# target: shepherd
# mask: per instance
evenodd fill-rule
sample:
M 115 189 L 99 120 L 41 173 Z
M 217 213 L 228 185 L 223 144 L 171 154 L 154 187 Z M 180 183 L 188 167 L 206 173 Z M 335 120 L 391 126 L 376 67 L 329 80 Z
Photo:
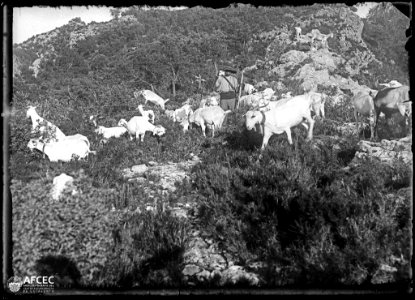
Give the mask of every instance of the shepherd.
M 238 82 L 237 78 L 232 75 L 232 73 L 236 73 L 236 71 L 229 68 L 222 68 L 219 72 L 218 77 L 215 84 L 215 89 L 220 95 L 220 107 L 225 111 L 229 110 L 234 111 L 236 107 L 236 100 L 237 94 Z

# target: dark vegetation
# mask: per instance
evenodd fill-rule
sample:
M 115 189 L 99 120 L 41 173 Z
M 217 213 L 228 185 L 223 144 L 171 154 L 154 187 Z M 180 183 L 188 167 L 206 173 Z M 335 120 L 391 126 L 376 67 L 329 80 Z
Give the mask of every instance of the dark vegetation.
M 370 284 L 382 263 L 399 269 L 383 281 L 406 285 L 409 279 L 411 167 L 398 162 L 395 169 L 369 160 L 351 172 L 343 171 L 355 154 L 356 136 L 345 136 L 347 143 L 339 152 L 330 140 L 317 147 L 305 142 L 305 128 L 293 129 L 293 146 L 289 146 L 284 135 L 271 137 L 267 150 L 259 157 L 260 135 L 243 130 L 242 108 L 229 116 L 225 127 L 217 137 L 204 139 L 197 127 L 185 134 L 155 107 L 156 123 L 167 127 L 167 134 L 160 141 L 147 134 L 144 143 L 130 142 L 127 137 L 111 141 L 101 148 L 88 119 L 91 114 L 99 115 L 98 124 L 114 127 L 120 118 L 128 119 L 136 114 L 137 100 L 132 97 L 134 90 L 152 88 L 163 97 L 172 99 L 166 109 L 178 108 L 188 97 L 211 90 L 215 77 L 214 62 L 232 65 L 240 69 L 264 58 L 266 46 L 271 42 L 258 37 L 278 28 L 283 20 L 290 28 L 296 25 L 289 13 L 303 19 L 309 19 L 313 28 L 313 14 L 324 6 L 316 5 L 312 7 L 256 8 L 245 6 L 216 10 L 198 7 L 178 12 L 154 11 L 146 12 L 135 7 L 120 14 L 114 11 L 117 21 L 94 25 L 98 33 L 78 42 L 73 48 L 68 47 L 70 32 L 80 32 L 85 25 L 76 19 L 59 29 L 59 34 L 48 42 L 55 50 L 41 67 L 38 77 L 34 78 L 28 68 L 36 52 L 47 48 L 31 39 L 13 48 L 23 67 L 13 83 L 12 116 L 10 121 L 9 162 L 13 208 L 13 262 L 16 275 L 37 271 L 56 273 L 56 264 L 67 266 L 60 276 L 60 286 L 76 286 L 133 288 L 150 287 L 179 287 L 183 284 L 181 275 L 182 255 L 189 237 L 190 224 L 162 210 L 161 203 L 187 199 L 198 204 L 192 214 L 197 217 L 199 227 L 210 232 L 223 248 L 233 253 L 241 266 L 253 261 L 265 261 L 267 266 L 259 271 L 268 287 L 291 285 L 329 286 Z M 38 114 L 56 124 L 67 134 L 81 133 L 87 136 L 97 154 L 84 161 L 52 164 L 36 152 L 31 153 L 26 146 L 30 136 L 30 121 L 26 119 L 26 106 L 38 105 Z M 178 185 L 175 194 L 158 194 L 150 200 L 145 188 L 156 188 L 150 183 L 126 183 L 119 172 L 125 168 L 151 161 L 162 163 L 183 161 L 190 158 L 190 153 L 198 155 L 203 162 L 193 168 L 190 180 Z M 53 178 L 63 172 L 74 177 L 78 195 L 66 195 L 57 203 L 48 196 Z M 327 105 L 326 114 L 334 121 L 352 121 L 352 112 L 347 105 L 340 109 Z M 341 136 L 334 125 L 316 121 L 315 136 Z M 388 73 L 395 78 L 405 72 L 402 60 L 396 59 L 396 68 L 378 67 L 371 76 Z M 158 203 L 156 212 L 133 213 L 150 201 Z M 207 80 L 203 91 L 197 90 L 197 84 L 191 82 L 198 73 Z M 375 22 L 365 29 L 364 37 L 385 29 Z M 260 69 L 250 76 L 258 81 L 267 73 Z M 121 16 L 135 16 L 139 22 L 123 22 Z M 392 256 L 405 258 L 402 264 L 392 260 Z M 389 49 L 386 41 L 375 50 Z M 296 90 L 295 81 L 286 84 Z M 388 59 L 392 54 L 382 52 Z

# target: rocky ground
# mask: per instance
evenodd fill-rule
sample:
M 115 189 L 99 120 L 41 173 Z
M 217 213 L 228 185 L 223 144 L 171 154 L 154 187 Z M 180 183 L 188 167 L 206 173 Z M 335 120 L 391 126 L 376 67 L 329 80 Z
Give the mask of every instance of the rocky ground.
M 190 231 L 191 235 L 183 256 L 183 265 L 182 274 L 185 282 L 190 286 L 198 286 L 201 284 L 213 284 L 221 286 L 236 284 L 241 281 L 248 285 L 255 286 L 260 283 L 260 279 L 258 275 L 249 271 L 242 266 L 235 265 L 231 253 L 220 249 L 219 245 L 220 241 L 215 241 L 208 233 L 200 229 L 197 223 L 197 217 L 193 214 L 194 203 L 184 203 L 179 201 L 172 206 L 167 206 L 164 208 L 170 210 L 178 217 L 187 218 L 192 227 Z M 133 166 L 123 171 L 124 178 L 129 182 L 135 181 L 144 182 L 156 175 L 160 180 L 156 183 L 165 193 L 170 193 L 175 191 L 175 182 L 182 181 L 188 177 L 191 168 L 201 160 L 196 156 L 192 156 L 192 159 L 184 162 L 176 163 L 170 163 L 162 165 L 152 162 L 145 164 Z M 146 210 L 155 210 L 155 203 L 146 203 Z M 251 269 L 255 269 L 260 263 L 250 263 Z M 149 194 L 154 191 L 148 190 Z
M 241 283 L 248 286 L 259 286 L 263 281 L 257 271 L 264 267 L 264 262 L 252 262 L 246 266 L 235 265 L 233 254 L 220 248 L 220 241 L 214 240 L 211 235 L 198 227 L 197 218 L 194 214 L 194 203 L 183 203 L 179 201 L 172 206 L 164 208 L 171 210 L 178 217 L 187 218 L 191 227 L 191 235 L 183 256 L 182 273 L 185 282 L 190 286 L 210 285 L 225 286 Z M 201 161 L 197 156 L 193 156 L 191 160 L 179 163 L 169 163 L 164 166 L 151 161 L 146 165 L 133 166 L 123 171 L 125 179 L 130 182 L 135 181 L 144 182 L 150 178 L 149 174 L 157 174 L 160 178 L 157 184 L 163 191 L 171 193 L 175 191 L 175 183 L 188 177 L 191 167 Z M 412 163 L 412 154 L 411 150 L 412 136 L 397 140 L 383 140 L 379 142 L 373 142 L 362 140 L 356 145 L 355 157 L 345 169 L 350 170 L 363 159 L 376 159 L 393 166 L 394 159 L 400 159 L 407 163 Z M 372 281 L 379 283 L 384 283 L 388 281 L 396 270 L 386 265 L 377 271 Z M 336 141 L 332 150 L 339 151 L 344 147 L 345 141 L 338 137 L 325 137 Z M 324 138 L 316 138 L 314 142 L 316 147 L 325 143 Z M 146 209 L 153 210 L 155 206 L 148 202 Z M 389 195 L 394 197 L 397 195 Z

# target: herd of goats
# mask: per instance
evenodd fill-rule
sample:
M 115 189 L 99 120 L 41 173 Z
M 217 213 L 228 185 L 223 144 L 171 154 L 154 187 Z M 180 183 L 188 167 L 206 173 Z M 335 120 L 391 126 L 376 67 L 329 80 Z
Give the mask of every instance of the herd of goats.
M 324 106 L 327 95 L 313 91 L 307 92 L 301 95 L 292 96 L 291 93 L 283 94 L 281 99 L 277 99 L 274 92 L 270 87 L 258 92 L 252 85 L 247 84 L 243 87 L 245 95 L 239 98 L 238 107 L 248 107 L 249 109 L 244 115 L 246 129 L 258 131 L 263 137 L 261 151 L 266 147 L 269 139 L 272 135 L 286 133 L 289 143 L 292 145 L 291 128 L 302 124 L 308 131 L 306 140 L 312 140 L 315 116 L 325 119 Z M 411 113 L 411 103 L 409 99 L 409 87 L 393 80 L 380 90 L 362 91 L 356 93 L 351 100 L 357 125 L 357 132 L 363 117 L 368 117 L 371 130 L 371 140 L 376 136 L 379 117 L 382 112 L 388 120 L 394 113 L 398 112 L 408 120 Z M 96 151 L 91 151 L 88 138 L 82 134 L 66 135 L 55 125 L 41 117 L 36 111 L 36 107 L 30 106 L 27 111 L 27 116 L 32 122 L 32 133 L 39 133 L 40 137 L 30 139 L 28 146 L 31 151 L 37 149 L 47 156 L 50 161 L 62 161 L 67 162 L 75 158 L 80 159 L 85 158 L 91 153 L 95 155 Z M 169 99 L 165 100 L 150 90 L 142 90 L 134 93 L 135 98 L 143 97 L 145 100 L 144 105 L 149 102 L 160 107 L 165 114 L 174 122 L 178 122 L 185 133 L 191 125 L 200 126 L 203 134 L 206 138 L 206 126 L 215 136 L 215 130 L 220 130 L 226 117 L 232 111 L 225 111 L 218 105 L 219 95 L 213 92 L 206 98 L 202 99 L 195 110 L 191 108 L 195 106 L 190 97 L 180 108 L 173 110 L 165 110 L 165 104 Z M 105 143 L 112 138 L 121 138 L 125 133 L 129 135 L 130 140 L 136 139 L 142 142 L 147 131 L 158 137 L 162 136 L 167 132 L 163 126 L 154 124 L 156 114 L 151 110 L 145 110 L 141 103 L 137 108 L 141 116 L 134 116 L 128 121 L 121 119 L 116 127 L 110 127 L 98 126 L 95 115 L 90 117 L 90 121 L 95 127 L 95 133 L 102 136 L 101 142 Z

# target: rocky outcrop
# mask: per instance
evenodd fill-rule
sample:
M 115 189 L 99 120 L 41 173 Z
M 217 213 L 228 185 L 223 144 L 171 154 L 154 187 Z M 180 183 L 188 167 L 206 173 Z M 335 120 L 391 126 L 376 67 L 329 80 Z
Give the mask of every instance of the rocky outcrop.
M 190 286 L 196 286 L 207 283 L 217 286 L 226 286 L 238 284 L 240 282 L 253 286 L 259 285 L 261 281 L 259 276 L 234 263 L 235 260 L 230 252 L 220 249 L 219 244 L 211 235 L 197 228 L 197 216 L 195 216 L 194 203 L 185 203 L 180 200 L 172 206 L 168 205 L 162 207 L 167 210 L 170 210 L 176 217 L 188 219 L 192 227 L 190 237 L 183 254 L 182 273 L 184 283 Z M 197 156 L 191 155 L 192 159 L 184 162 L 178 163 L 159 164 L 155 162 L 133 166 L 122 171 L 124 179 L 130 182 L 151 182 L 158 186 L 162 190 L 168 192 L 172 192 L 176 190 L 175 183 L 182 181 L 187 178 L 191 167 L 200 162 L 200 160 Z M 150 211 L 156 212 L 154 203 L 146 203 L 144 209 Z M 150 194 L 155 192 L 151 189 L 144 189 Z M 149 180 L 156 177 L 160 179 L 157 181 Z M 137 208 L 136 212 L 141 213 L 141 208 Z M 162 277 L 169 281 L 168 275 Z
M 200 162 L 200 160 L 197 156 L 191 155 L 192 159 L 184 162 L 176 163 L 170 162 L 166 164 L 160 164 L 151 161 L 146 164 L 136 165 L 126 169 L 122 171 L 123 178 L 129 182 L 137 181 L 139 182 L 143 182 L 147 181 L 147 178 L 152 178 L 156 177 L 160 179 L 157 183 L 161 188 L 162 190 L 166 190 L 173 193 L 176 189 L 175 184 L 176 180 L 180 182 L 187 178 L 190 170 L 194 165 Z
M 221 250 L 216 242 L 208 235 L 204 232 L 195 229 L 192 233 L 192 237 L 183 256 L 183 268 L 182 273 L 184 280 L 188 285 L 193 286 L 199 285 L 205 283 L 209 283 L 218 286 L 225 286 L 234 285 L 242 282 L 250 286 L 256 286 L 260 285 L 261 281 L 260 277 L 256 274 L 248 271 L 244 267 L 234 264 L 232 256 L 229 252 Z
M 412 164 L 413 160 L 413 157 L 411 149 L 412 145 L 412 136 L 396 140 L 387 140 L 385 139 L 380 142 L 375 142 L 367 141 L 363 140 L 358 143 L 357 147 L 357 151 L 354 158 L 351 163 L 352 166 L 357 165 L 363 160 L 370 159 L 375 159 L 392 166 L 396 160 L 400 160 L 407 164 Z

